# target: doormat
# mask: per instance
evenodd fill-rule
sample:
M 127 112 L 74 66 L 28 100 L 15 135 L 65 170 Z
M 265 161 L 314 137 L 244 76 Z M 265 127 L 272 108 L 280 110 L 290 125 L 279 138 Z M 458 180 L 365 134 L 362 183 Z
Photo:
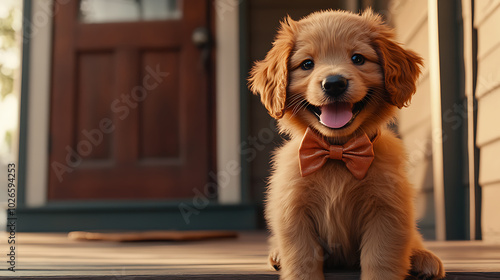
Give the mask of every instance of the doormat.
M 196 241 L 226 238 L 234 238 L 238 237 L 238 233 L 234 231 L 186 231 L 164 230 L 153 231 L 115 232 L 80 231 L 69 232 L 67 237 L 71 240 L 107 241 L 128 242 L 151 241 Z

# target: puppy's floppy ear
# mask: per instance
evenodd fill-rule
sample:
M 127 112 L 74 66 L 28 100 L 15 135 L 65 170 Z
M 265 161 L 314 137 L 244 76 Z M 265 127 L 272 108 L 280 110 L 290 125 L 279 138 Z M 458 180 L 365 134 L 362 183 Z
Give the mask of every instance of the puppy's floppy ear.
M 382 66 L 385 78 L 385 87 L 390 96 L 391 103 L 399 108 L 407 106 L 416 90 L 416 82 L 421 72 L 419 65 L 423 65 L 423 60 L 419 55 L 412 51 L 403 49 L 398 43 L 394 41 L 394 35 L 393 30 L 384 24 L 379 15 L 374 15 L 371 10 L 367 10 L 363 15 L 374 23 L 375 28 L 373 42 L 378 53 L 381 66 Z
M 286 93 L 288 82 L 288 63 L 290 55 L 294 47 L 296 24 L 288 15 L 281 23 L 281 26 L 276 37 L 272 48 L 267 54 L 264 60 L 256 62 L 250 73 L 249 83 L 251 91 L 255 94 L 260 94 L 261 100 L 272 117 L 278 119 L 282 117 L 284 113 L 286 97 Z

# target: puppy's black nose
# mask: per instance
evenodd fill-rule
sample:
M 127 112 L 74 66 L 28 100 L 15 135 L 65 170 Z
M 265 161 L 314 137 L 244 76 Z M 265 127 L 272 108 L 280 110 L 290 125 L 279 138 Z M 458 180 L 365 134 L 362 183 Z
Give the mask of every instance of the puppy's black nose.
M 348 80 L 343 77 L 344 76 L 338 75 L 332 75 L 334 76 L 329 76 L 324 79 L 321 84 L 322 88 L 323 91 L 328 95 L 332 97 L 335 97 L 340 95 L 344 93 L 348 87 Z

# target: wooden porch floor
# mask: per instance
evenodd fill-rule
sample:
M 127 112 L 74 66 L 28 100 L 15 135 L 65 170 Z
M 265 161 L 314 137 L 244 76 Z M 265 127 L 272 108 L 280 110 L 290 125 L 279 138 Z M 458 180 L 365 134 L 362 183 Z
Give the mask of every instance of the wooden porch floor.
M 266 263 L 267 255 L 266 232 L 241 232 L 238 238 L 203 241 L 181 242 L 129 242 L 125 243 L 101 241 L 77 241 L 69 240 L 66 234 L 56 233 L 16 233 L 16 272 L 7 271 L 9 264 L 4 261 L 1 262 L 0 277 L 12 279 L 99 279 L 134 280 L 157 279 L 278 279 L 278 273 L 270 270 Z M 478 241 L 476 242 L 427 242 L 427 246 L 442 258 L 448 273 L 447 279 L 457 280 L 462 279 L 500 279 L 500 244 L 489 244 Z M 359 279 L 359 271 L 327 273 L 327 279 Z M 5 252 L 9 245 L 5 241 L 1 251 L 5 261 Z M 3 232 L 3 240 L 7 240 L 8 235 Z

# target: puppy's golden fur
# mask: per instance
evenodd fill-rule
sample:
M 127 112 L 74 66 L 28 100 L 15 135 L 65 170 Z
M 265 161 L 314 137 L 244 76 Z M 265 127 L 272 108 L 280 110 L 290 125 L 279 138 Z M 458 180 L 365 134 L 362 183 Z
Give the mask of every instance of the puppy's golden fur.
M 324 279 L 322 266 L 352 268 L 361 267 L 361 280 L 403 279 L 411 273 L 432 279 L 444 278 L 444 268 L 439 258 L 424 248 L 415 223 L 412 188 L 407 179 L 405 168 L 405 153 L 401 141 L 385 126 L 395 115 L 397 109 L 406 106 L 414 93 L 422 59 L 414 52 L 403 49 L 393 38 L 393 32 L 370 9 L 360 15 L 339 11 L 316 12 L 298 21 L 287 18 L 283 21 L 272 48 L 264 60 L 256 63 L 249 79 L 251 91 L 259 95 L 271 116 L 277 119 L 280 131 L 291 138 L 274 154 L 273 169 L 268 188 L 265 214 L 271 233 L 269 262 L 276 268 L 281 268 L 281 279 Z M 354 178 L 341 161 L 329 160 L 320 170 L 302 178 L 299 170 L 298 149 L 307 127 L 326 138 L 332 144 L 342 144 L 363 132 L 374 139 L 374 159 L 365 178 L 361 180 Z M 332 129 L 322 124 L 308 106 L 319 106 L 338 101 L 360 105 L 349 123 L 339 129 Z M 320 83 L 329 75 L 341 75 L 349 81 L 347 90 L 340 97 L 328 98 Z M 307 59 L 314 62 L 314 68 L 304 70 L 302 66 Z M 364 64 L 353 63 L 355 54 L 364 56 Z

